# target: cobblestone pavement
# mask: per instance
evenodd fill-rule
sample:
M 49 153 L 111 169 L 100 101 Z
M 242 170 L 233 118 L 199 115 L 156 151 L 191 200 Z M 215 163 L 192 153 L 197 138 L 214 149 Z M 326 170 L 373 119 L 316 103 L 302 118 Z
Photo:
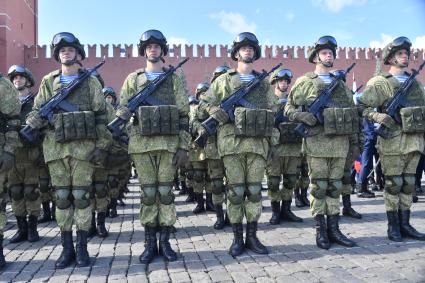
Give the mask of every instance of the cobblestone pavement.
M 195 216 L 190 212 L 194 205 L 185 203 L 182 195 L 176 198 L 178 218 L 176 225 L 177 232 L 171 241 L 174 249 L 180 252 L 179 261 L 166 263 L 159 257 L 148 266 L 140 264 L 138 258 L 143 249 L 144 234 L 138 218 L 139 206 L 139 189 L 136 184 L 132 184 L 126 199 L 127 206 L 119 208 L 119 217 L 107 220 L 107 225 L 110 235 L 105 239 L 95 237 L 90 240 L 88 247 L 91 258 L 91 266 L 86 268 L 71 267 L 63 270 L 55 270 L 54 265 L 61 251 L 59 230 L 55 223 L 39 225 L 41 240 L 35 243 L 10 244 L 8 240 L 16 231 L 16 224 L 8 209 L 9 219 L 5 234 L 4 251 L 8 264 L 0 276 L 0 282 L 14 281 L 51 282 L 185 282 L 340 282 L 425 282 L 425 242 L 410 240 L 400 243 L 390 242 L 386 237 L 386 220 L 382 196 L 372 199 L 359 199 L 353 195 L 353 207 L 364 215 L 362 220 L 341 218 L 341 230 L 358 243 L 358 247 L 346 248 L 335 245 L 328 251 L 318 249 L 315 245 L 314 226 L 313 220 L 307 208 L 299 209 L 293 206 L 293 211 L 304 219 L 304 223 L 284 223 L 277 227 L 269 225 L 268 221 L 271 215 L 270 202 L 265 193 L 264 210 L 260 220 L 258 236 L 269 248 L 270 255 L 258 255 L 248 252 L 235 259 L 228 255 L 227 251 L 232 241 L 232 232 L 230 226 L 219 232 L 211 228 L 216 218 L 213 213 L 203 214 Z M 422 195 L 419 203 L 414 204 L 411 221 L 418 230 L 425 232 L 425 200 Z

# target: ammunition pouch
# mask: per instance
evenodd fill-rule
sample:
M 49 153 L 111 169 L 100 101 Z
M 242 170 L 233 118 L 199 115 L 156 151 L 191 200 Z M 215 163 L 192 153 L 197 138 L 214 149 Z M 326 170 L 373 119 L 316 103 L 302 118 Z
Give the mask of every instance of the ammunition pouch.
M 280 132 L 280 142 L 283 143 L 300 143 L 302 142 L 302 138 L 295 130 L 295 129 L 299 124 L 300 123 L 286 122 L 281 122 L 278 127 Z
M 175 105 L 161 105 L 159 106 L 140 106 L 138 109 L 137 116 L 139 123 L 140 130 L 142 135 L 148 136 L 163 135 L 178 135 L 180 128 L 180 121 L 178 109 Z
M 274 115 L 272 111 L 264 109 L 252 109 L 239 107 L 235 109 L 235 135 L 243 137 L 271 137 L 274 124 Z
M 56 142 L 61 143 L 77 140 L 85 139 L 89 139 L 93 140 L 97 138 L 96 131 L 96 124 L 95 119 L 94 112 L 90 111 L 81 111 L 77 112 L 70 112 L 54 114 L 53 117 L 55 134 L 55 138 Z
M 325 135 L 331 135 L 329 136 L 340 135 L 347 135 L 359 133 L 360 127 L 360 118 L 358 114 L 358 110 L 355 108 L 327 108 L 323 110 L 324 124 L 324 129 Z
M 401 108 L 400 110 L 400 114 L 402 122 L 402 132 L 407 133 L 424 133 L 425 131 L 425 109 L 424 105 L 419 107 L 409 107 Z

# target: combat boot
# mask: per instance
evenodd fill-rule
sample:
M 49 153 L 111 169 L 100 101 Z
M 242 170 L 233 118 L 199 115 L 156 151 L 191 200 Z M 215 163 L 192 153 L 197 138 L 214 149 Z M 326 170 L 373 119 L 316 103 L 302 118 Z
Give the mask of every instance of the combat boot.
M 115 198 L 111 198 L 111 200 L 109 206 L 109 217 L 112 218 L 116 218 L 118 216 L 117 213 L 117 199 Z
M 87 242 L 88 232 L 83 230 L 79 230 L 77 231 L 76 252 L 76 256 L 77 266 L 80 267 L 86 267 L 90 265 L 90 258 L 87 249 Z
M 328 215 L 327 218 L 327 228 L 329 240 L 331 243 L 335 243 L 344 246 L 348 247 L 352 247 L 356 246 L 355 242 L 349 239 L 340 231 L 339 226 L 339 215 Z
M 216 217 L 217 219 L 213 227 L 217 230 L 221 230 L 224 228 L 225 222 L 223 209 L 222 205 L 216 205 L 215 207 Z
M 195 208 L 194 207 L 193 212 L 194 214 L 198 214 L 204 212 L 205 212 L 204 202 L 203 193 L 195 193 L 195 199 L 197 204 Z
M 258 222 L 254 221 L 252 222 L 247 222 L 246 229 L 246 238 L 245 245 L 247 249 L 249 249 L 254 252 L 260 254 L 268 254 L 268 250 L 267 249 L 259 240 L 256 235 Z
M 54 202 L 52 202 L 52 209 L 51 207 L 52 219 L 54 221 L 56 221 L 56 206 Z
M 28 225 L 27 221 L 26 216 L 16 216 L 17 223 L 17 227 L 18 229 L 15 235 L 11 238 L 9 242 L 12 243 L 18 243 L 24 241 L 28 239 Z
M 368 190 L 367 184 L 364 185 L 360 184 L 356 184 L 356 187 L 357 197 L 362 198 L 375 198 L 375 194 L 372 192 Z
M 3 241 L 4 237 L 3 234 L 0 234 L 0 270 L 3 269 L 3 268 L 6 264 L 6 262 L 3 251 Z
M 50 202 L 48 201 L 42 203 L 43 212 L 43 216 L 38 219 L 38 223 L 43 223 L 50 222 L 52 220 L 52 216 L 50 206 Z
M 357 219 L 361 219 L 362 217 L 362 215 L 354 210 L 351 205 L 351 202 L 350 195 L 344 195 L 342 196 L 343 206 L 342 214 L 345 216 Z
M 232 228 L 234 236 L 234 238 L 232 243 L 229 249 L 229 254 L 234 257 L 241 255 L 244 251 L 245 247 L 243 239 L 243 225 L 242 223 L 238 223 L 236 224 L 232 224 Z
M 185 181 L 180 181 L 180 186 L 181 188 L 179 192 L 179 195 L 184 195 L 188 193 L 186 183 Z
M 94 212 L 92 212 L 91 225 L 88 231 L 88 237 L 93 237 L 95 236 L 97 232 L 96 225 L 96 213 Z
M 291 210 L 291 205 L 292 199 L 290 200 L 286 200 L 282 201 L 282 204 L 280 214 L 280 219 L 284 221 L 291 222 L 303 222 L 303 219 L 295 215 Z
M 303 201 L 301 195 L 301 191 L 300 193 L 301 189 L 299 188 L 297 188 L 294 190 L 295 202 L 296 207 L 304 207 L 305 205 Z
M 387 231 L 388 239 L 392 241 L 398 242 L 402 242 L 403 241 L 400 230 L 400 222 L 399 218 L 398 213 L 397 211 L 386 211 L 388 222 L 388 227 Z
M 139 257 L 139 261 L 143 264 L 148 264 L 153 260 L 156 255 L 158 255 L 158 250 L 156 232 L 157 231 L 156 227 L 145 226 L 145 242 L 144 246 L 145 248 L 143 252 Z
M 67 267 L 71 265 L 74 261 L 76 257 L 72 239 L 72 231 L 61 231 L 61 242 L 63 249 L 60 256 L 56 262 L 55 265 L 57 269 L 62 269 Z
M 195 195 L 193 189 L 194 188 L 189 187 L 187 188 L 188 194 L 188 195 L 185 201 L 186 202 L 191 203 L 189 202 L 194 202 L 195 200 Z
M 272 215 L 269 221 L 271 225 L 276 225 L 280 224 L 280 202 L 278 202 L 272 201 L 271 204 L 272 211 Z
M 327 231 L 326 222 L 324 215 L 319 214 L 314 217 L 314 218 L 316 222 L 315 226 L 316 228 L 316 246 L 322 249 L 326 249 L 326 250 L 330 248 L 330 244 Z
M 305 188 L 301 188 L 300 191 L 301 189 L 301 198 L 304 204 L 304 205 L 309 207 L 310 206 L 310 202 L 307 196 L 307 190 L 309 189 Z
M 171 262 L 177 260 L 177 256 L 176 252 L 172 250 L 169 240 L 171 230 L 171 226 L 162 226 L 160 230 L 159 249 L 159 254 L 163 256 L 165 260 Z
M 215 212 L 215 208 L 212 201 L 212 193 L 206 193 L 206 197 L 205 206 L 206 211 L 208 211 Z
M 106 238 L 108 236 L 108 232 L 105 226 L 105 222 L 106 214 L 105 212 L 98 212 L 97 215 L 97 235 L 102 238 Z
M 35 242 L 39 240 L 39 234 L 37 230 L 37 223 L 38 225 L 37 217 L 32 215 L 31 214 L 28 218 L 28 241 L 31 242 Z
M 410 225 L 410 215 L 411 211 L 409 210 L 400 210 L 398 211 L 400 222 L 400 229 L 401 235 L 407 237 L 422 241 L 425 241 L 425 234 L 418 232 L 415 228 Z

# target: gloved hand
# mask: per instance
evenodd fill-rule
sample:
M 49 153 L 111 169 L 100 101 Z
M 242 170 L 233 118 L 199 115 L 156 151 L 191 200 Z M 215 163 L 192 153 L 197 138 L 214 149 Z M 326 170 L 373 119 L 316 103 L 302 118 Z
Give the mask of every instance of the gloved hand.
M 178 149 L 174 156 L 172 160 L 172 164 L 176 167 L 181 167 L 185 166 L 188 161 L 188 151 L 182 149 Z
M 220 124 L 224 124 L 229 120 L 229 116 L 228 115 L 224 110 L 219 107 L 215 106 L 211 106 L 208 111 L 209 115 L 219 122 Z
M 314 126 L 317 122 L 317 120 L 313 114 L 308 112 L 297 112 L 293 114 L 294 120 L 297 122 L 301 122 L 306 124 L 309 126 Z
M 15 156 L 11 153 L 4 151 L 0 157 L 0 173 L 6 172 L 10 170 L 14 165 L 15 163 Z
M 105 165 L 106 161 L 108 154 L 108 153 L 106 150 L 98 148 L 95 148 L 89 155 L 88 157 L 88 161 L 93 164 L 96 165 L 106 166 Z
M 119 106 L 116 112 L 116 116 L 126 121 L 128 121 L 132 116 L 132 114 L 128 107 L 124 106 Z
M 37 114 L 29 116 L 26 121 L 26 124 L 30 126 L 33 129 L 40 129 L 43 125 L 43 120 L 38 113 Z
M 207 133 L 206 129 L 202 126 L 199 126 L 196 131 L 198 136 L 202 136 Z
M 388 128 L 392 128 L 395 124 L 395 122 L 392 117 L 387 114 L 383 113 L 374 113 L 372 117 L 373 121 L 383 125 Z

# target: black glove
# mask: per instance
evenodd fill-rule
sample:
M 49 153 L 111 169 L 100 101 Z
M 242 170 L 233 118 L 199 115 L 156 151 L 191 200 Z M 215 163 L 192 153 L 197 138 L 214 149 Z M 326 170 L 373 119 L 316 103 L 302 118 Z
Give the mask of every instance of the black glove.
M 106 161 L 108 154 L 107 150 L 96 148 L 89 154 L 88 161 L 91 163 L 95 165 L 105 166 Z
M 182 149 L 178 149 L 173 158 L 172 163 L 174 166 L 179 167 L 185 166 L 188 161 L 188 151 Z
M 10 170 L 14 165 L 15 163 L 15 156 L 11 153 L 4 151 L 0 157 L 0 173 L 6 172 Z

